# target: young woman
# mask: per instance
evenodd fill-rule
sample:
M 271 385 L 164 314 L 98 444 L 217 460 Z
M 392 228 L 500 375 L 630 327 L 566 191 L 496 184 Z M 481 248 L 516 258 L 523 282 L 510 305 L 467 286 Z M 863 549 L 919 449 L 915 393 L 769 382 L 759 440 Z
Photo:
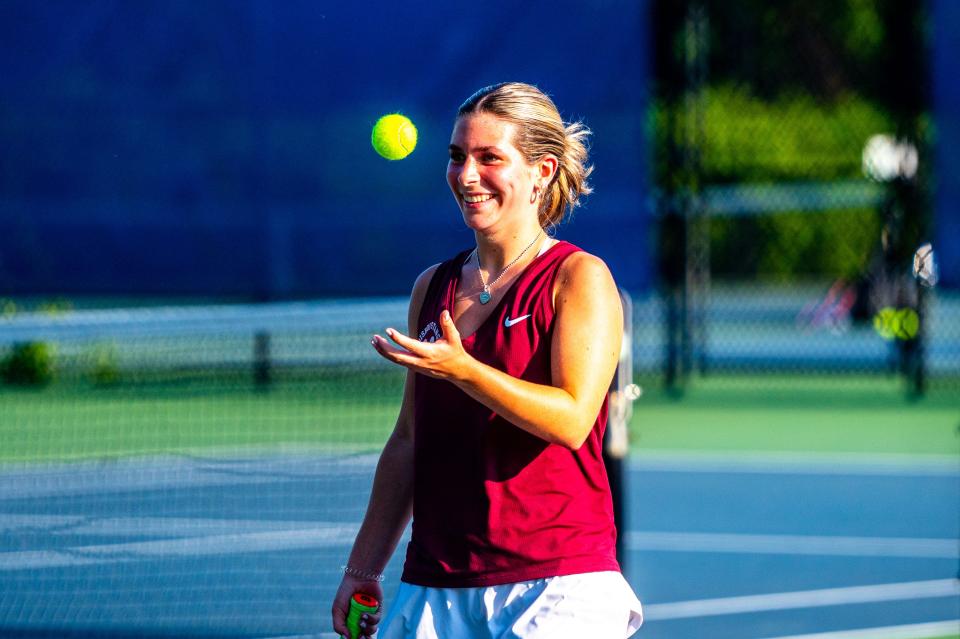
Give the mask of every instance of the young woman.
M 460 107 L 451 138 L 447 180 L 466 224 L 474 233 L 476 246 L 422 272 L 413 288 L 409 312 L 409 336 L 391 328 L 371 341 L 380 356 L 408 370 L 400 416 L 378 464 L 370 502 L 333 605 L 333 626 L 344 635 L 349 596 L 360 590 L 382 599 L 381 574 L 412 515 L 413 527 L 400 587 L 379 636 L 384 639 L 628 637 L 642 623 L 640 604 L 618 569 L 610 491 L 600 452 L 607 413 L 606 394 L 619 358 L 623 318 L 617 288 L 603 261 L 548 233 L 589 189 L 585 126 L 564 123 L 552 101 L 534 86 L 508 82 L 479 90 Z M 366 637 L 376 632 L 380 615 L 369 615 L 364 622 Z

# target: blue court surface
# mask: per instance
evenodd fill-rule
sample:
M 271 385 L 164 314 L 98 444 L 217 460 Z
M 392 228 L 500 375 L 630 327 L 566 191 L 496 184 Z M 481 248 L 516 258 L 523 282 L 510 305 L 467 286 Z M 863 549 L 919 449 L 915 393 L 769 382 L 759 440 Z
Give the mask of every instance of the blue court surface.
M 5 467 L 0 479 L 0 637 L 330 637 L 328 612 L 337 577 L 362 513 L 375 456 L 272 455 L 205 458 L 177 457 L 63 465 Z M 887 637 L 930 637 L 960 633 L 960 541 L 960 462 L 955 458 L 790 456 L 724 457 L 708 454 L 643 454 L 629 460 L 625 574 L 644 603 L 647 622 L 636 636 L 648 639 L 770 639 L 854 629 L 910 626 L 909 634 L 891 630 Z M 387 598 L 396 587 L 402 553 L 397 553 L 388 571 Z

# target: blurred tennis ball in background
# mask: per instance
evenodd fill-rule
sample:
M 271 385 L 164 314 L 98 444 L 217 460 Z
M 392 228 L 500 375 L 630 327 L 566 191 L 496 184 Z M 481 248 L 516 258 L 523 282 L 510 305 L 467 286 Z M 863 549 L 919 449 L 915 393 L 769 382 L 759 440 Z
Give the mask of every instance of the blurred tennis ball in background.
M 919 329 L 919 317 L 916 311 L 911 308 L 902 308 L 897 311 L 895 330 L 897 339 L 908 340 L 915 338 Z
M 884 307 L 877 312 L 873 319 L 874 328 L 881 338 L 888 341 L 895 339 L 896 333 L 894 326 L 897 315 L 897 310 L 892 307 Z
M 898 309 L 891 307 L 886 307 L 878 311 L 873 320 L 875 330 L 884 340 L 891 341 L 895 339 L 906 340 L 914 339 L 919 331 L 920 321 L 919 316 L 914 309 L 907 307 Z
M 374 149 L 383 157 L 389 160 L 399 160 L 408 156 L 415 149 L 417 142 L 417 129 L 409 118 L 399 113 L 384 115 L 377 121 L 372 130 L 371 141 Z

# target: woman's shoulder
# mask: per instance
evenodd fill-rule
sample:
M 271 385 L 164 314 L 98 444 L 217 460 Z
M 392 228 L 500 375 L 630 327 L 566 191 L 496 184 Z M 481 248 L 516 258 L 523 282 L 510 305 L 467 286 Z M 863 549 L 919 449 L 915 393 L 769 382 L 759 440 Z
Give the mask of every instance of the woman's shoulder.
M 585 300 L 591 300 L 591 303 L 601 304 L 612 303 L 620 297 L 610 269 L 600 257 L 580 249 L 569 254 L 560 265 L 554 287 L 553 296 L 555 307 L 572 297 Z
M 603 259 L 580 248 L 570 245 L 574 249 L 563 260 L 559 267 L 559 275 L 563 278 L 575 278 L 612 277 L 610 270 Z

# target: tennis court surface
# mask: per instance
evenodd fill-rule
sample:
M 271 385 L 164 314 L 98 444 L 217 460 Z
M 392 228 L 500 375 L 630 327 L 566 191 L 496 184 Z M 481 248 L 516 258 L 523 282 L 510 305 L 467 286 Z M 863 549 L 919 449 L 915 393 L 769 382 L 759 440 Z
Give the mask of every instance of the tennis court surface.
M 290 454 L 247 457 L 174 457 L 7 468 L 0 491 L 0 533 L 6 551 L 0 555 L 0 611 L 5 633 L 33 636 L 88 630 L 95 636 L 218 636 L 249 637 L 315 634 L 326 625 L 327 607 L 337 583 L 329 570 L 347 553 L 363 504 L 333 503 L 330 496 L 356 493 L 356 485 L 369 483 L 375 455 Z M 647 637 L 776 637 L 843 629 L 953 621 L 960 618 L 960 592 L 955 578 L 958 565 L 957 519 L 951 505 L 960 502 L 960 473 L 950 460 L 914 463 L 882 457 L 788 459 L 765 455 L 742 458 L 703 454 L 643 454 L 629 463 L 630 526 L 626 534 L 626 573 L 646 604 Z M 395 586 L 400 564 L 395 559 L 389 571 L 388 592 Z

